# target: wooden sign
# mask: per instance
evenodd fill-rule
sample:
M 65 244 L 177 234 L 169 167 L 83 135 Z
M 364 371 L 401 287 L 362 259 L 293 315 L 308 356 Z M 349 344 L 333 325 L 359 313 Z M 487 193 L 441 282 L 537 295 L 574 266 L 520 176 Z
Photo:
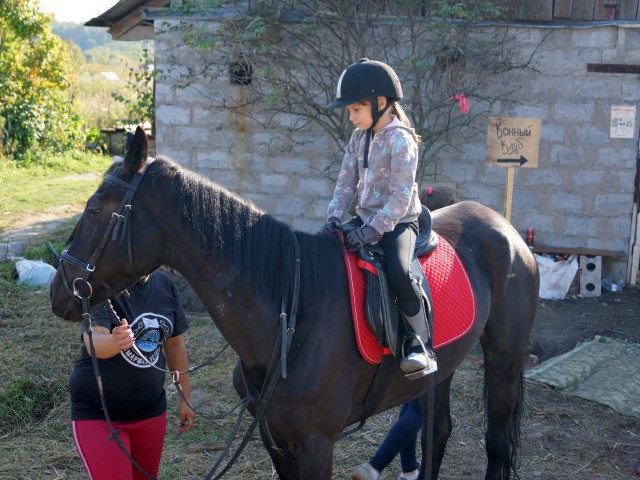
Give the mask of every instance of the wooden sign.
M 510 167 L 537 168 L 541 120 L 537 119 L 501 117 L 488 117 L 488 125 L 486 159 L 487 163 L 497 166 Z

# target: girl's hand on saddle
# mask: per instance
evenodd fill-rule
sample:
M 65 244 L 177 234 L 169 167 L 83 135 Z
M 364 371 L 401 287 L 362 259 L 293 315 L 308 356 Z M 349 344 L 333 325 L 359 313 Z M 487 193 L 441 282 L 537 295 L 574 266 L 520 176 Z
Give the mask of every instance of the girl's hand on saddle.
M 134 336 L 131 327 L 128 323 L 126 319 L 121 319 L 121 325 L 113 328 L 111 333 L 113 341 L 115 342 L 119 350 L 122 351 L 127 350 L 133 346 L 134 340 Z
M 350 251 L 355 251 L 367 244 L 377 243 L 382 237 L 382 235 L 378 233 L 376 229 L 366 224 L 347 233 L 346 238 L 346 242 L 347 246 Z

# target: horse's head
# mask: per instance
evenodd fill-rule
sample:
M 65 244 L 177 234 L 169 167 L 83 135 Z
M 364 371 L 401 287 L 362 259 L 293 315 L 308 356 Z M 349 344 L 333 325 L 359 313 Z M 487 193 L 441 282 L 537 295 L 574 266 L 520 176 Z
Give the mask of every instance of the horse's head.
M 148 140 L 143 130 L 138 127 L 123 161 L 109 169 L 100 187 L 88 200 L 83 214 L 77 226 L 70 246 L 61 256 L 59 267 L 51 285 L 51 299 L 53 312 L 64 319 L 76 321 L 82 320 L 83 307 L 86 309 L 118 294 L 154 268 L 153 262 L 150 258 L 133 255 L 133 251 L 140 252 L 145 239 L 140 226 L 133 227 L 132 216 L 132 204 L 146 167 L 148 154 Z

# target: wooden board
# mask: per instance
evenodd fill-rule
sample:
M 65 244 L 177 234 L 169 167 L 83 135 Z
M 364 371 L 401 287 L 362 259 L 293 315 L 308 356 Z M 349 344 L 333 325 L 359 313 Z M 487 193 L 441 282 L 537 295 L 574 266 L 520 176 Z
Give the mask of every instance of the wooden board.
M 555 0 L 553 13 L 554 19 L 571 18 L 572 16 L 573 5 L 574 1 L 572 0 Z
M 572 17 L 573 20 L 593 20 L 594 16 L 595 0 L 579 0 L 573 2 Z
M 566 254 L 570 255 L 575 254 L 575 255 L 596 256 L 616 258 L 626 258 L 627 254 L 623 251 L 618 251 L 599 249 L 594 249 L 579 247 L 555 247 L 535 246 L 530 249 L 534 253 L 544 253 L 565 255 Z
M 536 119 L 505 117 L 488 117 L 486 160 L 489 165 L 509 167 L 537 168 L 541 120 Z
M 520 19 L 543 20 L 549 21 L 553 19 L 553 0 L 527 0 L 519 2 L 518 15 Z

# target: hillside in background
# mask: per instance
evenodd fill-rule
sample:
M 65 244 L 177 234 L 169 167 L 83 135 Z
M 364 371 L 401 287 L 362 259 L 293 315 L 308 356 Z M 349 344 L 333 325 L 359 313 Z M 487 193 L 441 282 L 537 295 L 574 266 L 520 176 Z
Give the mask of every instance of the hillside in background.
M 136 77 L 141 70 L 153 70 L 147 64 L 154 59 L 154 41 L 113 41 L 106 28 L 94 27 L 87 27 L 80 23 L 54 21 L 51 25 L 53 32 L 70 45 L 74 57 L 77 80 L 71 89 L 71 96 L 74 106 L 80 117 L 84 130 L 110 128 L 116 126 L 136 122 L 131 110 L 131 103 L 144 92 Z
M 87 63 L 105 65 L 119 65 L 124 63 L 132 65 L 138 62 L 144 47 L 153 53 L 153 41 L 113 41 L 106 28 L 94 27 L 87 27 L 80 23 L 70 22 L 60 22 L 54 21 L 51 25 L 53 32 L 63 40 L 79 47 Z

